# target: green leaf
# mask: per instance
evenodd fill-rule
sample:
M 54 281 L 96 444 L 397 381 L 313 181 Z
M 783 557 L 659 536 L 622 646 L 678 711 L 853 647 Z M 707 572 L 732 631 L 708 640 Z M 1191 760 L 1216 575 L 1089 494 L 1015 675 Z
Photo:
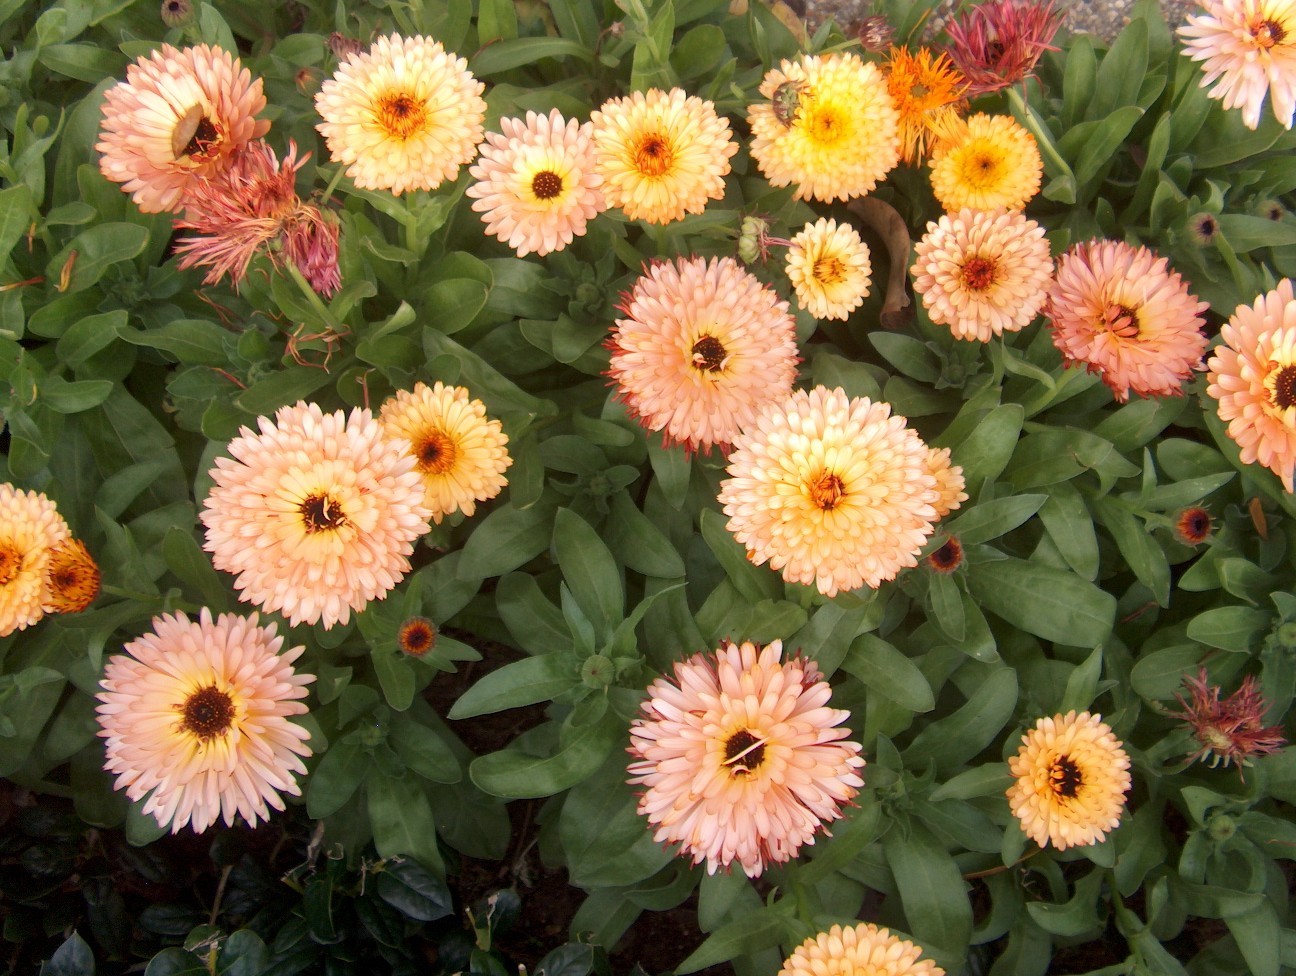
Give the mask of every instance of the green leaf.
M 574 58 L 589 63 L 592 59 L 592 52 L 582 44 L 564 38 L 550 37 L 529 37 L 503 40 L 482 49 L 470 60 L 469 69 L 476 77 L 485 77 L 545 59 L 561 59 Z
M 687 496 L 691 472 L 691 457 L 685 452 L 678 449 L 669 449 L 654 437 L 648 437 L 647 442 L 648 456 L 656 481 L 668 503 L 674 508 L 678 509 L 682 507 Z
M 1137 694 L 1148 701 L 1163 701 L 1171 699 L 1184 690 L 1182 678 L 1196 669 L 1203 656 L 1201 649 L 1194 645 L 1178 645 L 1171 647 L 1163 648 L 1144 655 L 1135 663 L 1130 675 L 1130 685 Z
M 1024 419 L 1024 408 L 1019 404 L 1005 404 L 989 412 L 962 442 L 952 447 L 952 460 L 963 468 L 964 477 L 971 494 L 975 494 L 983 481 L 996 479 L 1004 469 L 1016 448 Z
M 555 653 L 526 658 L 508 664 L 483 676 L 458 699 L 447 714 L 451 720 L 460 720 L 553 699 L 579 683 L 579 675 L 571 655 Z
M 524 573 L 508 573 L 500 579 L 495 590 L 496 607 L 500 617 L 518 645 L 532 655 L 545 655 L 570 650 L 573 645 L 572 636 L 560 609 L 544 595 L 534 577 Z
M 1049 496 L 1044 494 L 1022 494 L 980 503 L 940 527 L 942 533 L 957 537 L 965 545 L 984 543 L 1000 536 L 1023 524 L 1048 501 Z
M 883 849 L 895 880 L 910 930 L 929 953 L 964 958 L 972 929 L 972 908 L 959 867 L 925 826 L 910 819 L 907 830 L 893 829 L 882 839 Z
M 234 402 L 240 409 L 257 416 L 268 416 L 282 406 L 295 404 L 330 382 L 331 377 L 326 371 L 308 366 L 289 366 L 272 373 L 254 383 L 234 397 Z
M 593 945 L 582 943 L 571 943 L 549 951 L 536 965 L 535 976 L 587 976 L 593 970 L 595 963 L 595 949 Z
M 891 644 L 872 634 L 862 634 L 852 641 L 841 667 L 884 698 L 912 712 L 929 712 L 935 707 L 934 695 L 926 678 L 914 663 Z
M 51 375 L 39 380 L 37 402 L 57 413 L 66 414 L 80 413 L 102 404 L 113 392 L 115 385 L 111 380 L 96 380 L 68 381 L 58 376 Z
M 942 632 L 957 645 L 962 642 L 966 633 L 966 620 L 961 591 L 951 576 L 941 573 L 937 573 L 929 575 L 929 597 L 933 619 Z
M 387 862 L 377 874 L 376 884 L 378 893 L 381 898 L 408 918 L 420 921 L 433 921 L 450 916 L 454 911 L 452 897 L 446 884 L 442 879 L 417 862 L 406 859 L 397 859 Z
M 1100 644 L 1110 635 L 1114 621 L 1116 606 L 1115 598 L 1071 572 L 1020 559 L 1009 558 L 979 563 L 967 574 L 970 595 L 984 607 L 1009 623 L 1044 639 L 1075 646 L 1090 647 Z
M 89 944 L 74 930 L 72 935 L 65 940 L 53 954 L 49 960 L 41 966 L 40 976 L 94 976 L 96 970 L 94 956 Z
M 1075 176 L 1079 185 L 1083 186 L 1098 176 L 1103 167 L 1109 164 L 1132 128 L 1144 114 L 1144 109 L 1129 105 L 1118 109 L 1103 118 L 1094 132 L 1084 143 L 1074 167 Z M 1105 84 L 1104 89 L 1111 87 Z
M 744 598 L 751 603 L 781 598 L 783 592 L 782 585 L 777 575 L 764 568 L 753 565 L 747 558 L 745 548 L 727 531 L 725 516 L 711 509 L 703 509 L 698 515 L 703 539 L 724 570 L 727 578 Z
M 1238 606 L 1230 606 L 1204 611 L 1190 620 L 1187 626 L 1187 636 L 1191 639 L 1210 647 L 1239 652 L 1248 652 L 1271 625 L 1272 615 L 1266 611 L 1256 608 Z
M 933 350 L 920 340 L 898 332 L 872 331 L 868 334 L 869 341 L 886 360 L 902 373 L 922 383 L 933 383 L 940 378 L 942 370 L 940 362 Z
M 620 567 L 594 528 L 571 509 L 561 508 L 555 514 L 553 544 L 556 559 L 575 600 L 592 624 L 598 646 L 605 644 L 615 623 L 622 618 L 624 611 L 624 597 Z
M 56 345 L 56 353 L 64 364 L 74 369 L 84 364 L 89 358 L 106 348 L 127 331 L 128 314 L 124 309 L 84 317 L 73 324 L 59 339 Z
M 171 946 L 163 949 L 148 962 L 145 971 L 145 976 L 210 976 L 210 972 L 206 965 L 193 954 L 175 946 Z
M 667 537 L 634 503 L 625 490 L 613 494 L 611 501 L 611 513 L 604 531 L 607 544 L 615 556 L 628 568 L 647 576 L 668 579 L 682 577 L 685 572 L 683 559 Z
M 127 330 L 122 333 L 122 338 L 134 345 L 157 349 L 170 354 L 178 362 L 188 365 L 226 366 L 231 361 L 227 343 L 232 337 L 230 333 L 213 322 L 204 320 L 182 319 L 170 322 L 160 327 L 143 331 Z
M 332 743 L 306 781 L 307 814 L 314 820 L 322 820 L 337 812 L 349 801 L 366 777 L 372 764 L 370 753 L 359 745 L 342 738 Z
M 163 538 L 161 551 L 170 571 L 185 584 L 191 586 L 201 595 L 203 603 L 215 610 L 226 610 L 230 603 L 230 594 L 223 580 L 212 566 L 210 558 L 199 546 L 192 532 L 186 528 L 172 525 Z
M 1071 482 L 1063 481 L 1048 487 L 1048 499 L 1039 510 L 1039 516 L 1050 538 L 1069 566 L 1082 578 L 1091 581 L 1096 578 L 1099 567 L 1099 550 L 1091 516 L 1082 495 Z
M 548 548 L 553 532 L 554 510 L 549 506 L 537 505 L 524 509 L 516 509 L 508 502 L 495 508 L 475 528 L 464 546 L 457 572 L 461 579 L 483 579 L 504 574 L 516 569 Z
M 1074 668 L 1068 678 L 1065 692 L 1061 703 L 1057 711 L 1064 714 L 1073 710 L 1078 712 L 1089 709 L 1096 695 L 1097 686 L 1101 673 L 1103 658 L 1102 649 L 1100 645 L 1079 665 Z
M 741 955 L 749 955 L 759 950 L 778 945 L 793 938 L 792 921 L 775 908 L 763 907 L 746 912 L 708 936 L 705 941 L 674 969 L 681 976 L 729 961 Z
M 395 778 L 375 769 L 366 778 L 367 808 L 375 846 L 380 856 L 386 859 L 409 854 L 424 866 L 442 873 L 444 868 L 437 843 L 435 820 L 421 783 L 413 777 Z
M 956 775 L 941 785 L 930 794 L 930 799 L 936 802 L 949 799 L 965 800 L 987 796 L 1002 796 L 1015 780 L 1001 762 L 966 770 Z
M 398 712 L 403 712 L 409 708 L 413 700 L 415 692 L 415 677 L 410 662 L 396 650 L 389 646 L 372 651 L 371 658 L 385 700 L 390 707 Z
M 906 767 L 917 768 L 929 761 L 934 761 L 939 769 L 948 769 L 971 759 L 994 740 L 1010 719 L 1017 704 L 1018 692 L 1016 673 L 1010 668 L 1001 668 L 990 673 L 972 693 L 966 703 L 953 713 L 924 727 L 903 754 Z
M 608 710 L 598 719 L 574 731 L 569 741 L 550 757 L 529 756 L 516 749 L 508 749 L 483 756 L 473 761 L 469 769 L 471 779 L 482 791 L 508 799 L 533 798 L 553 795 L 582 781 L 598 768 L 625 737 L 625 725 L 614 713 Z
M 1148 26 L 1143 20 L 1133 20 L 1120 33 L 1103 58 L 1098 70 L 1098 76 L 1103 82 L 1095 87 L 1094 97 L 1087 106 L 1086 119 L 1103 121 L 1122 107 L 1135 104 L 1148 67 Z
M 70 265 L 66 288 L 60 289 L 65 293 L 70 294 L 82 291 L 96 284 L 110 266 L 119 262 L 132 259 L 139 255 L 148 244 L 149 232 L 145 227 L 133 223 L 119 222 L 104 222 L 81 232 L 49 262 L 45 274 L 47 281 L 60 283 L 64 269 Z
M 240 929 L 229 936 L 220 949 L 216 972 L 217 976 L 263 976 L 266 970 L 266 946 L 258 935 L 249 929 Z
M 447 336 L 467 327 L 486 305 L 489 289 L 483 282 L 466 278 L 438 280 L 425 291 L 425 306 L 436 310 L 435 328 Z
M 1280 969 L 1280 922 L 1271 902 L 1264 902 L 1253 910 L 1226 918 L 1225 922 L 1233 936 L 1252 976 L 1278 976 Z
M 1242 214 L 1224 213 L 1216 217 L 1220 234 L 1236 252 L 1246 252 L 1265 247 L 1276 247 L 1296 244 L 1296 223 L 1285 221 L 1275 221 L 1265 217 Z
M 637 797 L 625 782 L 626 768 L 620 757 L 615 757 L 593 776 L 574 787 L 563 805 L 558 827 L 572 884 L 585 889 L 632 885 L 652 876 L 673 859 L 674 852 L 656 841 L 637 810 Z
M 0 255 L 9 255 L 13 253 L 19 241 L 27 231 L 30 222 L 35 215 L 33 211 L 33 196 L 31 188 L 22 182 L 0 191 Z

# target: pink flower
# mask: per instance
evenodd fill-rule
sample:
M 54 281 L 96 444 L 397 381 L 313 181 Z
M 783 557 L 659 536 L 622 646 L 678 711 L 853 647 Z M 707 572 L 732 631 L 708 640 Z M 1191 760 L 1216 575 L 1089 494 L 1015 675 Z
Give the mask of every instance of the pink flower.
M 1201 667 L 1197 677 L 1184 677 L 1184 684 L 1192 697 L 1190 703 L 1177 693 L 1176 699 L 1184 710 L 1173 715 L 1190 725 L 1200 748 L 1188 757 L 1188 762 L 1208 759 L 1211 766 L 1236 764 L 1242 766 L 1252 765 L 1249 757 L 1275 752 L 1285 744 L 1282 725 L 1264 727 L 1262 723 L 1268 706 L 1257 689 L 1254 676 L 1246 675 L 1237 690 L 1221 701 L 1221 687 L 1209 683 L 1207 668 Z
M 967 95 L 974 96 L 1000 90 L 1030 76 L 1043 52 L 1054 49 L 1050 44 L 1063 20 L 1063 11 L 1055 10 L 1053 0 L 1041 3 L 1028 0 L 988 0 L 972 7 L 945 28 L 952 42 L 948 54 L 968 82 Z

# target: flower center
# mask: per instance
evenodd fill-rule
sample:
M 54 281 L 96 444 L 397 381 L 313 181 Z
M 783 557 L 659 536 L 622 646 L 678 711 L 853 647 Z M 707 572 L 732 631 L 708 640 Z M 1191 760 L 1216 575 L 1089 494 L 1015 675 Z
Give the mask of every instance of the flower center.
M 1083 776 L 1078 766 L 1070 757 L 1064 755 L 1057 758 L 1050 769 L 1050 777 L 1054 792 L 1059 796 L 1066 798 L 1075 798 L 1083 784 Z
M 457 460 L 458 450 L 453 440 L 443 430 L 435 429 L 427 432 L 417 444 L 415 450 L 418 461 L 418 467 L 421 472 L 435 474 L 444 474 L 454 467 Z
M 1181 535 L 1188 542 L 1195 544 L 1205 540 L 1210 533 L 1212 526 L 1212 520 L 1208 511 L 1198 506 L 1185 511 L 1181 516 L 1178 523 Z
M 997 261 L 980 256 L 973 256 L 965 262 L 960 271 L 960 278 L 965 288 L 974 291 L 983 291 L 990 287 L 995 281 L 997 276 Z
M 838 117 L 837 113 L 830 110 L 819 110 L 812 113 L 809 129 L 813 139 L 822 146 L 830 146 L 837 143 L 841 138 L 845 129 Z
M 81 544 L 73 542 L 61 544 L 53 549 L 47 572 L 47 583 L 49 590 L 48 604 L 58 613 L 79 613 L 88 607 L 98 595 L 101 584 L 101 577 L 97 566 Z
M 545 170 L 536 173 L 531 182 L 531 191 L 538 200 L 548 200 L 558 197 L 564 189 L 562 177 L 551 171 Z
M 674 153 L 667 141 L 657 134 L 649 134 L 640 140 L 633 153 L 633 165 L 641 175 L 652 178 L 661 177 L 671 169 L 674 162 Z
M 193 105 L 178 122 L 172 134 L 172 149 L 175 160 L 189 157 L 210 158 L 216 154 L 221 142 L 219 131 L 214 124 L 206 115 L 201 105 Z
M 390 136 L 400 140 L 406 140 L 426 127 L 428 119 L 428 112 L 426 104 L 417 100 L 410 94 L 403 92 L 388 93 L 378 100 L 376 118 L 378 125 Z
M 809 485 L 809 492 L 812 503 L 818 508 L 825 511 L 831 511 L 837 506 L 846 493 L 844 484 L 840 477 L 831 471 L 824 470 L 812 479 Z
M 182 713 L 182 729 L 203 740 L 209 740 L 224 734 L 230 729 L 235 712 L 233 701 L 228 694 L 211 685 L 191 694 L 179 708 Z
M 1136 339 L 1139 335 L 1140 325 L 1137 310 L 1123 304 L 1115 303 L 1108 306 L 1104 313 L 1104 321 L 1108 329 L 1120 338 Z
M 812 273 L 815 280 L 824 285 L 838 284 L 845 280 L 846 274 L 846 265 L 839 259 L 832 256 L 818 258 L 814 263 Z
M 765 759 L 765 742 L 746 729 L 741 729 L 732 735 L 725 743 L 725 756 L 724 765 L 732 767 L 734 774 L 754 772 L 759 769 Z
M 1287 32 L 1280 24 L 1273 20 L 1265 19 L 1252 27 L 1252 33 L 1258 46 L 1263 49 L 1269 49 L 1282 42 Z
M 348 520 L 340 505 L 326 494 L 316 494 L 307 498 L 299 508 L 306 531 L 310 534 L 337 529 L 346 524 Z
M 424 617 L 413 617 L 405 622 L 401 627 L 398 636 L 398 645 L 405 654 L 415 657 L 421 657 L 429 652 L 435 646 L 437 638 L 437 630 L 432 621 Z
M 1284 411 L 1296 405 L 1296 365 L 1283 365 L 1271 361 L 1270 371 L 1265 381 L 1265 385 L 1268 389 L 1271 401 L 1278 409 Z
M 928 558 L 932 568 L 938 572 L 945 574 L 951 573 L 958 568 L 963 558 L 961 544 L 957 538 L 951 536 L 944 544 L 930 554 Z
M 21 569 L 23 560 L 22 554 L 12 542 L 7 541 L 0 545 L 0 586 L 9 584 L 18 574 Z
M 723 344 L 715 336 L 705 335 L 694 344 L 691 351 L 693 366 L 699 370 L 707 372 L 717 372 L 723 370 L 727 356 L 727 352 Z

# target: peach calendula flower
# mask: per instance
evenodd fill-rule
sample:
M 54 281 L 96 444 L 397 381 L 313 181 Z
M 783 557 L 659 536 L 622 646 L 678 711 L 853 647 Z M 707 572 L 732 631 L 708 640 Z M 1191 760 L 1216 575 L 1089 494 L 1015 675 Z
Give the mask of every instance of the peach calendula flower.
M 968 8 L 945 27 L 950 40 L 949 55 L 968 82 L 968 95 L 974 96 L 1000 90 L 1032 76 L 1035 67 L 1044 50 L 1056 50 L 1050 43 L 1064 20 L 1064 10 L 1056 9 L 1053 0 L 985 0 Z
M 1255 130 L 1258 126 L 1266 94 L 1271 97 L 1274 117 L 1288 129 L 1292 128 L 1296 105 L 1296 2 L 1292 0 L 1198 0 L 1204 13 L 1189 16 L 1177 32 L 1184 42 L 1183 54 L 1203 63 L 1204 76 L 1200 87 L 1211 87 L 1208 96 L 1221 100 L 1225 109 L 1241 108 L 1245 126 Z
M 97 697 L 100 734 L 106 741 L 106 770 L 117 776 L 115 789 L 123 789 L 133 802 L 149 796 L 142 811 L 175 834 L 187 824 L 200 833 L 221 819 L 230 827 L 239 814 L 251 825 L 270 818 L 269 808 L 285 809 L 281 794 L 301 795 L 295 775 L 306 773 L 301 758 L 311 756 L 310 733 L 287 717 L 306 713 L 306 687 L 316 676 L 296 673 L 291 665 L 305 650 L 300 645 L 280 654 L 284 640 L 273 623 L 258 627 L 258 615 L 220 614 L 214 621 L 210 609 L 203 608 L 196 622 L 181 612 L 154 617 L 153 630 L 124 645 L 125 653 L 109 658 Z
M 817 319 L 847 319 L 869 293 L 872 271 L 868 248 L 850 222 L 838 223 L 831 219 L 821 218 L 816 222 L 808 225 L 793 238 L 787 255 L 786 272 L 794 288 L 799 307 L 808 311 Z
M 934 54 L 924 46 L 914 53 L 905 47 L 892 47 L 886 66 L 887 87 L 899 114 L 899 131 L 902 158 L 908 163 L 917 164 L 926 157 L 929 146 L 937 135 L 947 131 L 953 119 L 957 117 L 961 98 L 967 86 L 961 74 L 954 68 L 946 54 Z
M 934 194 L 947 212 L 956 212 L 966 208 L 977 210 L 1021 210 L 1040 190 L 1043 165 L 1034 136 L 1009 116 L 978 113 L 965 120 L 956 121 L 949 130 L 949 137 L 936 144 L 931 157 L 931 183 Z
M 832 689 L 814 665 L 799 656 L 782 662 L 782 642 L 777 640 L 765 646 L 727 641 L 713 653 L 700 653 L 674 665 L 674 678 L 660 677 L 651 685 L 640 716 L 630 724 L 630 783 L 645 787 L 637 809 L 656 829 L 654 840 L 675 845 L 696 864 L 706 861 L 708 873 L 729 869 L 735 861 L 749 877 L 758 877 L 768 864 L 787 862 L 827 823 L 841 817 L 840 807 L 852 799 L 863 784 L 859 771 L 865 764 L 858 743 L 844 741 L 851 731 L 842 726 L 850 712 L 828 707 Z
M 929 960 L 921 957 L 922 948 L 870 923 L 860 923 L 852 927 L 836 925 L 800 944 L 784 962 L 778 976 L 898 976 L 945 976 L 945 971 Z
M 71 538 L 69 527 L 57 510 L 54 502 L 40 492 L 16 489 L 9 483 L 0 483 L 0 638 L 34 624 L 43 617 L 47 600 L 46 575 L 52 553 L 57 546 Z
M 82 541 L 69 537 L 60 541 L 49 549 L 45 570 L 43 608 L 46 613 L 78 613 L 84 611 L 98 596 L 101 586 L 101 574 L 98 566 Z
M 318 405 L 301 402 L 258 420 L 259 434 L 244 427 L 227 448 L 231 457 L 218 457 L 209 474 L 215 482 L 200 517 L 206 528 L 205 546 L 216 568 L 234 574 L 240 599 L 283 614 L 291 624 L 323 622 L 326 631 L 372 600 L 384 598 L 409 569 L 414 540 L 428 531 L 429 508 L 424 504 L 425 488 L 415 460 L 399 442 L 389 439 L 369 410 L 324 414 Z
M 144 213 L 173 211 L 179 209 L 184 191 L 198 181 L 214 177 L 230 166 L 233 156 L 269 129 L 270 122 L 254 118 L 266 105 L 261 79 L 254 79 L 229 52 L 204 44 L 179 50 L 165 43 L 159 50 L 127 67 L 127 79 L 106 91 L 102 108 L 103 123 L 96 149 L 101 154 L 100 169 L 106 178 L 121 184 Z
M 1254 676 L 1246 675 L 1237 690 L 1221 700 L 1221 688 L 1209 682 L 1207 668 L 1201 667 L 1195 677 L 1185 676 L 1183 681 L 1192 701 L 1185 701 L 1182 695 L 1176 693 L 1176 699 L 1183 708 L 1183 712 L 1170 714 L 1190 725 L 1200 748 L 1188 757 L 1186 761 L 1209 760 L 1210 767 L 1235 765 L 1251 766 L 1250 756 L 1268 754 L 1280 750 L 1286 742 L 1283 725 L 1264 726 L 1263 721 L 1269 707 L 1257 688 Z
M 1040 718 L 1033 729 L 1025 733 L 1017 755 L 1009 759 L 1009 768 L 1016 781 L 1006 792 L 1010 806 L 1027 836 L 1043 847 L 1051 842 L 1059 850 L 1098 843 L 1119 824 L 1131 784 L 1129 758 L 1109 726 L 1097 715 L 1071 710 L 1067 714 Z
M 767 71 L 759 90 L 765 100 L 748 107 L 748 122 L 754 135 L 750 150 L 761 172 L 775 188 L 797 184 L 795 199 L 846 200 L 868 194 L 900 160 L 899 115 L 879 68 L 851 54 L 803 55 L 797 62 L 783 60 L 778 68 Z
M 1182 395 L 1182 383 L 1202 367 L 1201 358 L 1207 345 L 1202 314 L 1209 306 L 1194 297 L 1178 273 L 1170 271 L 1166 261 L 1147 248 L 1118 241 L 1096 240 L 1078 244 L 1061 257 L 1045 306 L 1055 344 L 1069 363 L 1083 364 L 1091 372 L 1097 373 L 1121 403 L 1127 401 L 1131 390 L 1141 396 Z
M 717 114 L 714 104 L 677 88 L 666 91 L 655 88 L 606 101 L 591 114 L 596 172 L 603 178 L 602 190 L 609 206 L 619 207 L 629 219 L 642 219 L 649 223 L 664 224 L 704 210 L 708 201 L 724 197 L 724 178 L 730 171 L 729 159 L 738 151 L 727 120 Z
M 410 190 L 433 189 L 456 177 L 460 166 L 472 160 L 482 139 L 486 104 L 481 96 L 485 86 L 468 71 L 466 59 L 447 53 L 441 43 L 428 37 L 392 35 L 379 38 L 366 52 L 349 55 L 315 97 L 315 107 L 323 121 L 315 127 L 325 137 L 332 159 L 346 166 L 346 173 L 361 189 L 386 189 L 397 194 Z
M 290 260 L 318 293 L 329 297 L 342 287 L 338 263 L 339 229 L 337 222 L 314 205 L 304 204 L 295 191 L 296 174 L 309 158 L 308 153 L 298 161 L 293 141 L 282 163 L 268 145 L 258 139 L 237 155 L 227 171 L 189 187 L 184 196 L 184 215 L 174 223 L 177 229 L 196 230 L 201 236 L 180 237 L 175 247 L 181 270 L 200 265 L 208 269 L 203 282 L 212 285 L 228 274 L 234 287 L 239 287 L 255 254 L 264 253 L 275 265 Z
M 532 252 L 541 255 L 560 250 L 585 233 L 586 223 L 607 206 L 600 188 L 603 179 L 594 171 L 592 124 L 567 120 L 554 108 L 547 117 L 528 111 L 525 119 L 501 118 L 501 133 L 487 133 L 478 162 L 469 169 L 476 182 L 465 191 L 474 201 L 471 208 L 481 214 L 487 231 L 514 249 L 520 257 Z
M 1207 364 L 1208 394 L 1218 402 L 1218 415 L 1228 424 L 1227 433 L 1239 446 L 1243 463 L 1260 463 L 1281 478 L 1286 490 L 1292 493 L 1296 454 L 1296 303 L 1291 279 L 1284 279 L 1272 290 L 1257 298 L 1253 306 L 1240 305 L 1220 332 L 1222 343 L 1215 348 Z
M 1031 322 L 1044 304 L 1053 275 L 1053 262 L 1043 228 L 1017 211 L 979 211 L 966 208 L 928 223 L 925 235 L 915 246 L 915 263 L 911 269 L 913 284 L 933 322 L 946 325 L 957 339 L 986 342 L 1005 332 L 1019 331 Z
M 382 405 L 379 419 L 384 433 L 414 459 L 426 491 L 424 502 L 435 524 L 457 511 L 473 516 L 477 502 L 495 498 L 508 482 L 503 473 L 512 463 L 500 420 L 487 419 L 484 403 L 471 397 L 466 387 L 447 386 L 438 380 L 432 388 L 419 381 L 411 391 L 400 390 Z
M 959 508 L 962 502 L 968 500 L 961 466 L 951 464 L 951 452 L 949 448 L 929 448 L 926 461 L 926 469 L 936 480 L 937 499 L 933 503 L 938 519 Z
M 727 528 L 746 549 L 748 559 L 758 566 L 767 562 L 788 581 L 814 585 L 827 596 L 894 579 L 900 569 L 913 567 L 937 520 L 938 482 L 929 467 L 929 448 L 900 416 L 892 416 L 889 404 L 847 397 L 843 390 L 818 387 L 767 405 L 736 439 L 718 498 L 728 519 Z
M 608 374 L 618 387 L 617 396 L 648 430 L 663 432 L 665 442 L 681 443 L 690 451 L 708 451 L 715 445 L 725 451 L 743 426 L 752 421 L 761 405 L 784 398 L 793 386 L 798 361 L 794 322 L 784 301 L 730 257 L 707 260 L 699 257 L 651 264 L 618 306 L 625 317 L 618 319 L 607 345 L 612 350 Z

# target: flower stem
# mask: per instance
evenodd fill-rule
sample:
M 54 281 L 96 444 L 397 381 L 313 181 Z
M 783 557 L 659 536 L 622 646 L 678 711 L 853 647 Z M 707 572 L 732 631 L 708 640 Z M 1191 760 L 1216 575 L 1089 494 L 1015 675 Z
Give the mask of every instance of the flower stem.
M 342 325 L 324 303 L 293 261 L 289 260 L 282 262 L 282 266 L 297 284 L 307 301 L 326 326 L 335 332 L 343 331 Z
M 1061 156 L 1054 144 L 1052 136 L 1040 121 L 1031 107 L 1013 86 L 1005 91 L 1016 116 L 1033 135 L 1041 152 L 1055 171 L 1055 175 L 1074 178 L 1074 174 L 1068 164 Z

